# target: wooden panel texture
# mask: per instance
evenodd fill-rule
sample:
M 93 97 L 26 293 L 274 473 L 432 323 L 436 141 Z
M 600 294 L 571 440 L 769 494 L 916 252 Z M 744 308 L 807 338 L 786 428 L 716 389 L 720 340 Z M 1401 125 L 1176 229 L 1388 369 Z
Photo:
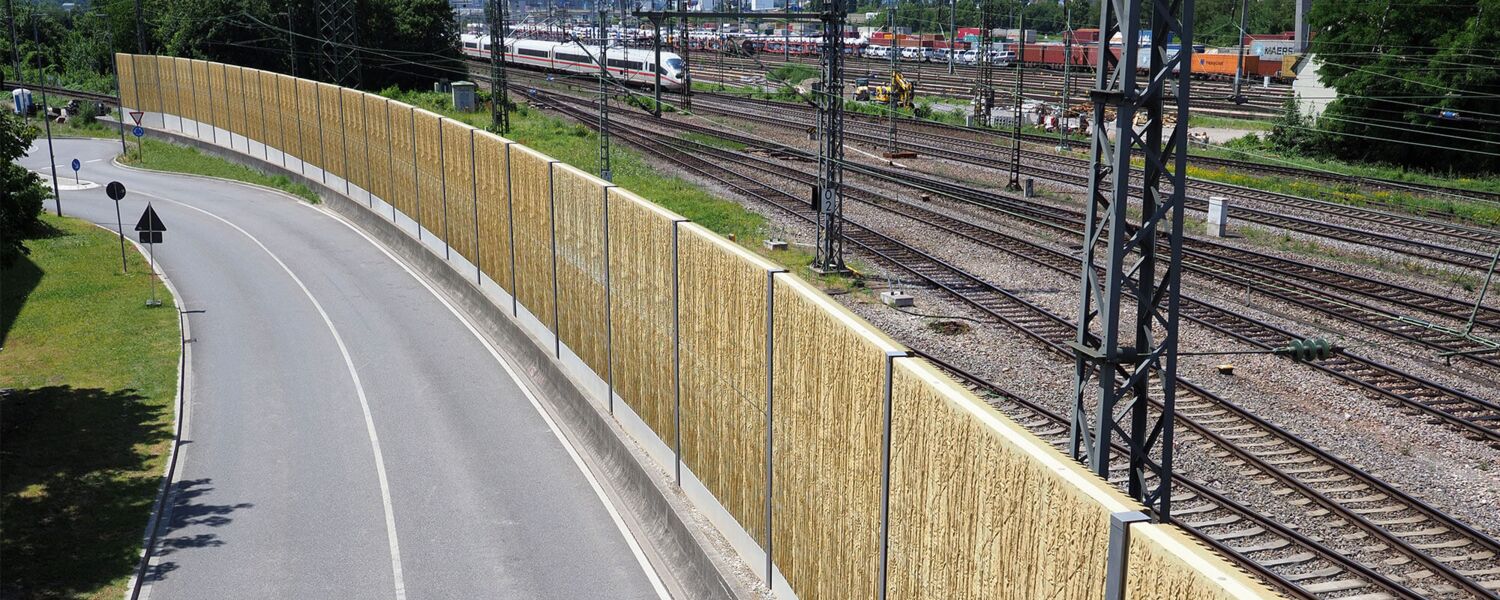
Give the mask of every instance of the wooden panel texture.
M 158 70 L 160 100 L 163 113 L 177 115 L 181 115 L 180 98 L 180 92 L 177 87 L 176 70 L 176 62 L 173 58 L 164 56 L 155 56 L 153 59 Z
M 210 122 L 220 129 L 229 130 L 228 90 L 227 92 L 225 65 L 221 63 L 208 62 L 206 66 L 210 91 L 210 103 L 211 117 Z
M 773 523 L 773 557 L 802 599 L 876 597 L 885 352 L 901 348 L 825 295 L 795 277 L 778 276 L 774 302 L 773 423 L 774 427 L 773 498 L 776 513 Z
M 245 121 L 241 127 L 241 133 L 248 138 L 261 142 L 265 140 L 262 115 L 262 108 L 261 87 L 259 83 L 260 71 L 253 69 L 244 68 L 239 72 L 242 103 L 242 112 Z
M 988 406 L 921 359 L 896 359 L 893 378 L 890 558 L 889 598 L 1096 598 L 1102 596 L 1110 512 L 1138 508 L 1033 435 Z
M 553 325 L 552 232 L 549 171 L 551 159 L 528 148 L 516 145 L 511 148 L 510 164 L 512 180 L 513 213 L 515 219 L 516 295 L 520 302 L 551 330 Z
M 345 177 L 345 164 L 344 143 L 347 128 L 344 122 L 341 107 L 342 97 L 341 88 L 330 84 L 318 83 L 318 111 L 316 118 L 321 130 L 319 134 L 322 146 L 323 167 L 330 175 Z
M 679 226 L 681 409 L 683 461 L 750 535 L 764 545 L 765 439 L 767 276 L 777 267 L 701 226 L 686 222 Z
M 511 247 L 509 177 L 506 145 L 510 141 L 480 130 L 476 133 L 475 146 L 476 174 L 478 186 L 478 196 L 479 264 L 482 271 L 509 293 L 513 293 L 511 282 Z
M 161 112 L 162 108 L 160 93 L 160 81 L 156 61 L 150 56 L 138 56 L 135 62 L 138 85 L 140 110 L 147 112 Z
M 613 326 L 613 361 L 615 390 L 662 440 L 674 440 L 673 319 L 673 280 L 672 245 L 673 221 L 681 218 L 618 186 L 607 191 L 609 204 L 611 319 Z
M 191 60 L 191 76 L 192 96 L 195 107 L 196 120 L 202 124 L 195 133 L 204 139 L 211 139 L 212 107 L 210 99 L 208 62 L 200 60 Z
M 197 108 L 195 99 L 193 95 L 192 72 L 192 60 L 185 58 L 174 58 L 174 77 L 178 95 L 177 107 L 179 116 L 191 120 L 197 120 Z
M 300 89 L 300 84 L 298 79 L 282 74 L 277 74 L 277 81 L 280 110 L 277 115 L 281 126 L 280 143 L 278 147 L 288 155 L 299 158 L 303 156 L 302 144 L 300 111 L 301 105 L 299 97 Z
M 260 112 L 262 126 L 260 141 L 272 148 L 280 148 L 282 144 L 281 116 L 279 111 L 280 93 L 278 87 L 279 79 L 276 73 L 265 71 L 257 71 L 259 92 L 262 104 Z
M 245 131 L 244 122 L 244 100 L 241 79 L 240 67 L 225 64 L 224 68 L 225 106 L 225 117 L 226 129 L 235 134 L 243 135 Z
M 420 221 L 423 227 L 445 241 L 447 235 L 444 222 L 443 185 L 441 165 L 442 151 L 440 116 L 418 108 L 415 115 L 416 136 L 415 141 L 418 179 L 417 186 Z
M 136 56 L 125 53 L 115 53 L 115 59 L 118 95 L 125 108 L 139 108 L 140 96 L 135 66 Z
M 367 93 L 363 98 L 367 141 L 366 148 L 367 190 L 389 204 L 390 200 L 390 180 L 392 164 L 391 158 L 390 117 L 393 110 L 388 99 Z
M 1126 597 L 1132 600 L 1242 600 L 1279 597 L 1178 528 L 1145 523 L 1132 526 L 1129 548 L 1129 568 L 1126 581 Z
M 296 89 L 297 111 L 293 114 L 297 115 L 300 153 L 298 157 L 310 165 L 322 167 L 324 165 L 319 127 L 319 94 L 317 82 L 303 79 L 296 79 Z
M 472 144 L 472 127 L 453 120 L 444 120 L 442 124 L 443 132 L 442 175 L 444 182 L 446 221 L 450 246 L 453 252 L 463 256 L 472 264 L 477 264 L 475 252 L 475 217 Z
M 399 103 L 393 103 L 390 108 L 391 162 L 392 167 L 389 174 L 391 189 L 387 202 L 393 204 L 401 213 L 414 220 L 419 218 L 417 209 L 414 143 L 415 109 Z
M 344 145 L 346 178 L 353 184 L 363 189 L 369 190 L 366 151 L 370 141 L 367 133 L 368 121 L 365 111 L 367 94 L 348 88 L 342 88 L 343 104 L 341 108 L 345 125 L 343 139 Z
M 606 182 L 563 163 L 554 163 L 552 167 L 556 228 L 559 327 L 561 339 L 601 378 L 608 378 L 605 293 L 604 229 L 604 198 Z

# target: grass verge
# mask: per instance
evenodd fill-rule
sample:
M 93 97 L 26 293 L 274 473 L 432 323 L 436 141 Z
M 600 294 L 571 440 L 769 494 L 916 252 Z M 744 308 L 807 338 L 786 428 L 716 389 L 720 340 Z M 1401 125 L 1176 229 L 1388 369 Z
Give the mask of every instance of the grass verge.
M 0 273 L 0 388 L 13 388 L 0 397 L 0 452 L 5 462 L 0 485 L 0 596 L 20 598 L 120 598 L 136 563 L 142 529 L 148 517 L 171 438 L 177 366 L 180 349 L 175 301 L 158 285 L 165 306 L 147 309 L 148 267 L 137 251 L 129 249 L 130 273 L 121 275 L 117 237 L 81 220 L 43 216 L 55 233 L 27 243 L 33 253 Z
M 212 176 L 265 186 L 284 191 L 316 204 L 321 201 L 314 191 L 305 185 L 295 182 L 284 176 L 268 175 L 245 166 L 203 153 L 196 149 L 155 140 L 148 137 L 143 139 L 145 146 L 143 160 L 133 141 L 130 145 L 131 149 L 120 161 L 128 165 L 153 170 Z
M 1188 175 L 1195 178 L 1354 206 L 1377 208 L 1390 208 L 1420 214 L 1429 212 L 1450 215 L 1459 220 L 1491 227 L 1500 227 L 1500 205 L 1386 190 L 1368 190 L 1352 184 L 1326 183 L 1276 175 L 1266 176 L 1253 175 L 1237 170 L 1199 167 L 1189 165 Z

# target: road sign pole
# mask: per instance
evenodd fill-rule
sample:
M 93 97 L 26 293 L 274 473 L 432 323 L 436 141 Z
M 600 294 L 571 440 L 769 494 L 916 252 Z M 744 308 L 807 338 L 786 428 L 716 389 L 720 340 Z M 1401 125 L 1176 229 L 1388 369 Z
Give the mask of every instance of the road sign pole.
M 115 200 L 117 216 L 117 231 L 119 235 L 120 252 L 122 263 L 122 274 L 128 273 L 128 266 L 125 241 L 123 233 L 123 223 L 120 210 L 119 199 Z
M 156 272 L 154 258 L 154 243 L 148 241 L 148 250 L 150 257 L 150 271 L 149 275 L 150 285 L 150 297 L 145 306 L 152 307 L 156 307 L 161 305 L 161 301 L 156 298 L 155 287 Z

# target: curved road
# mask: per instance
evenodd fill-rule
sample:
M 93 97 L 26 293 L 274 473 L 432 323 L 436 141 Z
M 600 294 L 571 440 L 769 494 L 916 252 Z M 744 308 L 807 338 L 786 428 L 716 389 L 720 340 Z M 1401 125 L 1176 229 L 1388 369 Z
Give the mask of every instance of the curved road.
M 130 190 L 121 207 L 128 234 L 149 200 L 168 229 L 155 257 L 182 296 L 192 335 L 188 403 L 178 473 L 146 590 L 152 598 L 654 598 L 667 594 L 576 455 L 490 347 L 430 289 L 372 241 L 323 210 L 259 189 L 220 181 L 129 171 L 111 165 L 118 141 L 57 140 L 58 173 L 69 183 L 71 158 L 85 161 L 82 177 L 100 188 L 62 193 L 62 212 L 115 229 L 115 211 L 101 185 L 117 179 Z M 47 149 L 40 145 L 21 164 L 46 174 Z

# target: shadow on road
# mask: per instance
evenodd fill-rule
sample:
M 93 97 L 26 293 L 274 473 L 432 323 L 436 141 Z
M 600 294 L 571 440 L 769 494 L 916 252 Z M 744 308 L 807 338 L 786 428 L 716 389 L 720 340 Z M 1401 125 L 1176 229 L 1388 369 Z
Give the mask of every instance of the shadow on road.
M 214 489 L 209 478 L 179 481 L 172 486 L 170 498 L 171 505 L 168 526 L 160 535 L 155 554 L 158 562 L 145 573 L 145 580 L 149 582 L 164 580 L 169 573 L 178 569 L 177 562 L 168 559 L 178 552 L 198 548 L 208 548 L 221 546 L 225 544 L 215 533 L 200 533 L 196 531 L 202 527 L 220 527 L 232 521 L 227 515 L 241 509 L 254 507 L 252 503 L 224 504 L 211 504 L 203 501 Z M 195 530 L 191 533 L 183 533 L 188 528 Z

